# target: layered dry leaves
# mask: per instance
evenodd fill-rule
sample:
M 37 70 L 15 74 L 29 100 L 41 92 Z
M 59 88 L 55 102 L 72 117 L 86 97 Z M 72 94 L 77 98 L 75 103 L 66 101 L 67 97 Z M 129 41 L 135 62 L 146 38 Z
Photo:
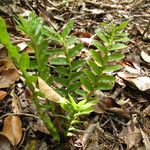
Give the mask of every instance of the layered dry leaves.
M 2 131 L 2 132 L 9 140 L 14 147 L 16 145 L 21 141 L 22 137 L 22 124 L 20 118 L 17 116 L 11 116 L 13 115 L 6 117 L 4 121 L 4 125 Z
M 39 77 L 38 78 L 38 83 L 40 91 L 44 94 L 47 99 L 56 103 L 62 103 L 64 100 L 64 98 L 60 96 L 57 92 L 54 92 L 56 91 L 52 88 L 44 81 Z
M 122 64 L 124 67 L 124 71 L 120 72 L 117 73 L 119 77 L 123 79 L 136 87 L 141 91 L 145 91 L 150 89 L 150 77 L 143 75 L 148 73 L 142 71 L 141 68 L 135 63 L 126 61 Z

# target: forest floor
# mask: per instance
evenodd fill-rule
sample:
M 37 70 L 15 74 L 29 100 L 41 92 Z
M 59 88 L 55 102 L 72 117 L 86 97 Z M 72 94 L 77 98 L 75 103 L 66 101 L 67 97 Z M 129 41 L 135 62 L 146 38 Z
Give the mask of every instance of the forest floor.
M 48 133 L 43 124 L 36 114 L 34 106 L 28 97 L 28 91 L 23 83 L 23 78 L 18 74 L 20 73 L 12 63 L 7 59 L 7 52 L 3 45 L 0 45 L 0 130 L 2 133 L 8 131 L 6 137 L 0 134 L 0 149 L 11 150 L 11 149 L 42 150 L 58 149 L 75 150 L 85 149 L 86 150 L 150 150 L 150 67 L 150 0 L 66 0 L 62 1 L 50 0 L 30 0 L 17 0 L 14 2 L 1 0 L 0 4 L 0 16 L 4 18 L 7 24 L 8 30 L 11 36 L 12 43 L 20 47 L 21 51 L 30 51 L 24 42 L 28 41 L 27 37 L 22 37 L 16 29 L 15 23 L 13 19 L 14 15 L 19 15 L 28 16 L 29 12 L 34 11 L 40 16 L 44 18 L 44 22 L 53 27 L 56 31 L 60 31 L 63 27 L 70 19 L 74 20 L 75 25 L 72 34 L 76 35 L 80 41 L 85 42 L 85 48 L 81 57 L 87 57 L 91 42 L 92 37 L 95 35 L 94 31 L 98 28 L 102 22 L 109 22 L 119 24 L 124 21 L 130 22 L 124 32 L 128 33 L 131 41 L 127 43 L 128 47 L 121 52 L 126 56 L 121 62 L 123 69 L 115 72 L 116 80 L 115 87 L 111 90 L 106 92 L 100 93 L 100 101 L 95 108 L 94 112 L 90 115 L 86 116 L 86 126 L 80 128 L 84 131 L 68 139 L 68 141 L 61 146 L 56 144 Z M 17 118 L 11 118 L 12 115 L 19 117 Z M 13 133 L 16 129 L 18 133 Z M 7 137 L 10 141 L 10 142 L 5 138 Z

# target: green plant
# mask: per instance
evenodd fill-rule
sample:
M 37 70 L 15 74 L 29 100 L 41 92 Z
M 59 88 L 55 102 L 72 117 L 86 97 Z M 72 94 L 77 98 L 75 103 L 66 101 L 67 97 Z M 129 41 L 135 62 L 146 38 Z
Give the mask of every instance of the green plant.
M 91 55 L 90 59 L 87 61 L 88 65 L 89 66 L 84 69 L 84 74 L 86 75 L 81 78 L 82 85 L 83 84 L 87 92 L 86 99 L 90 99 L 96 90 L 111 90 L 115 81 L 115 77 L 113 75 L 109 75 L 113 72 L 122 68 L 122 66 L 117 63 L 117 61 L 124 58 L 124 55 L 120 52 L 118 52 L 118 50 L 123 49 L 127 47 L 128 46 L 123 43 L 129 41 L 129 39 L 127 36 L 127 34 L 122 32 L 122 31 L 128 24 L 128 22 L 124 22 L 119 25 L 118 26 L 114 24 L 107 24 L 103 23 L 103 28 L 99 29 L 96 30 L 96 34 L 99 38 L 102 41 L 100 42 L 94 39 L 93 43 L 98 50 L 93 49 L 90 51 Z
M 26 80 L 26 84 L 31 90 L 33 94 L 33 101 L 37 109 L 39 115 L 45 124 L 47 128 L 55 140 L 59 141 L 60 137 L 58 132 L 55 126 L 51 120 L 49 116 L 45 115 L 43 111 L 47 108 L 55 115 L 57 116 L 53 103 L 49 103 L 48 107 L 40 104 L 37 97 L 45 97 L 51 101 L 56 103 L 60 103 L 61 107 L 66 113 L 57 115 L 63 118 L 60 121 L 66 120 L 63 124 L 63 135 L 66 136 L 70 135 L 74 131 L 78 131 L 75 127 L 76 124 L 81 123 L 79 116 L 86 114 L 88 114 L 93 111 L 92 105 L 95 105 L 98 99 L 95 94 L 96 90 L 111 90 L 115 81 L 115 77 L 111 73 L 119 69 L 121 69 L 121 65 L 115 63 L 120 59 L 125 58 L 123 54 L 118 52 L 119 50 L 127 47 L 123 42 L 129 41 L 126 34 L 121 31 L 126 27 L 128 23 L 124 22 L 119 25 L 111 24 L 104 24 L 101 29 L 96 30 L 96 33 L 100 40 L 93 40 L 93 43 L 97 49 L 90 50 L 90 56 L 87 61 L 83 59 L 77 57 L 83 48 L 83 44 L 78 42 L 76 37 L 69 34 L 73 27 L 73 21 L 69 21 L 60 34 L 51 27 L 44 25 L 42 18 L 37 17 L 35 13 L 31 13 L 27 19 L 20 16 L 15 19 L 18 25 L 18 29 L 23 33 L 28 36 L 30 40 L 27 44 L 34 52 L 35 59 L 30 59 L 29 55 L 26 52 L 20 53 L 17 47 L 11 44 L 4 20 L 0 17 L 0 28 L 2 32 L 0 36 L 0 41 L 8 50 L 9 57 L 12 59 L 15 64 L 21 71 L 23 76 Z M 57 46 L 50 49 L 48 44 L 54 41 L 55 41 Z M 55 88 L 55 90 L 51 87 L 53 83 L 59 84 L 59 88 Z M 29 74 L 28 70 L 33 70 L 34 75 Z M 38 87 L 39 91 L 36 91 Z M 58 43 L 59 47 L 57 47 Z M 79 98 L 81 99 L 79 102 Z
M 30 62 L 31 62 L 28 54 L 24 52 L 20 54 L 18 48 L 11 43 L 8 32 L 7 31 L 6 25 L 4 20 L 0 17 L 0 30 L 2 31 L 0 35 L 0 43 L 4 45 L 7 48 L 9 57 L 12 59 L 15 64 L 21 71 L 23 76 L 26 80 L 26 83 L 27 85 L 31 90 L 33 94 L 33 101 L 37 109 L 39 115 L 41 119 L 42 119 L 50 133 L 51 133 L 54 139 L 58 141 L 60 140 L 59 134 L 58 134 L 57 130 L 51 120 L 48 116 L 44 115 L 42 108 L 38 101 L 38 96 L 43 96 L 40 92 L 36 92 L 33 83 L 36 83 L 37 79 L 38 78 L 34 75 L 30 75 L 27 70 L 28 69 L 30 68 Z M 24 20 L 24 24 L 27 24 L 26 21 L 27 20 Z M 31 14 L 31 16 L 34 15 L 36 14 Z M 34 30 L 30 30 L 29 32 L 33 31 Z M 50 75 L 46 72 L 45 74 L 47 73 L 48 75 L 48 76 Z M 35 28 L 37 27 L 35 26 L 34 26 Z M 43 63 L 42 60 L 41 63 Z M 45 65 L 44 68 L 46 68 Z M 33 18 L 35 19 L 34 16 Z M 40 75 L 43 77 L 41 74 Z M 27 25 L 26 27 L 28 27 Z M 23 20 L 22 21 L 23 23 Z
M 55 48 L 49 51 L 50 56 L 55 56 L 50 60 L 50 64 L 54 66 L 56 73 L 57 71 L 57 76 L 54 77 L 55 82 L 61 84 L 61 88 L 58 89 L 57 92 L 66 97 L 68 96 L 68 93 L 75 95 L 76 90 L 80 88 L 81 86 L 80 78 L 82 75 L 83 74 L 82 69 L 86 61 L 80 58 L 78 59 L 76 59 L 76 57 L 80 52 L 83 48 L 85 46 L 81 43 L 77 43 L 77 38 L 74 36 L 70 36 L 69 34 L 73 27 L 73 20 L 69 21 L 61 33 L 56 32 L 53 28 L 46 26 L 44 26 L 43 30 L 43 34 L 45 34 L 48 38 L 49 39 L 58 42 L 61 47 L 62 48 Z
M 34 52 L 35 59 L 30 60 L 30 66 L 28 62 L 28 64 L 27 68 L 35 70 L 37 70 L 36 73 L 37 76 L 39 76 L 45 81 L 49 83 L 51 83 L 52 79 L 50 75 L 50 69 L 48 65 L 48 56 L 50 56 L 46 53 L 48 53 L 48 42 L 46 38 L 44 36 L 42 32 L 43 24 L 43 19 L 39 17 L 38 19 L 36 15 L 33 11 L 29 16 L 28 19 L 26 19 L 21 16 L 16 17 L 15 21 L 16 21 L 18 26 L 17 27 L 19 31 L 20 31 L 29 37 L 31 41 L 26 43 L 28 44 L 28 45 Z M 28 56 L 25 57 L 26 60 Z M 28 55 L 27 53 L 25 54 Z M 22 61 L 24 61 L 23 59 Z
M 86 99 L 85 99 L 77 103 L 73 98 L 73 97 L 69 95 L 69 100 L 65 100 L 62 104 L 61 102 L 61 106 L 67 113 L 68 111 L 68 115 L 65 118 L 68 122 L 66 126 L 65 127 L 65 134 L 63 135 L 67 136 L 72 135 L 72 131 L 78 131 L 73 125 L 81 124 L 82 122 L 78 120 L 78 117 L 83 115 L 90 114 L 88 113 L 93 112 L 93 110 L 92 106 L 96 105 L 94 101 L 89 102 L 88 103 Z

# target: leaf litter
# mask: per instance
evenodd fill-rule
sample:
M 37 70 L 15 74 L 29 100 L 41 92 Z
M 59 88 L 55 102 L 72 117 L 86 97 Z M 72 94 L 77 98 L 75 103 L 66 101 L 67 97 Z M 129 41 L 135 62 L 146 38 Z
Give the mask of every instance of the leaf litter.
M 122 62 L 124 68 L 116 73 L 117 82 L 113 90 L 99 94 L 100 102 L 95 108 L 95 113 L 87 117 L 87 121 L 90 125 L 80 136 L 72 137 L 69 141 L 69 149 L 73 148 L 76 149 L 101 149 L 99 150 L 108 149 L 136 149 L 141 148 L 148 150 L 149 148 L 149 141 L 150 131 L 149 127 L 150 121 L 149 117 L 150 113 L 149 102 L 150 87 L 149 56 L 150 37 L 149 20 L 149 1 L 147 0 L 133 1 L 135 0 L 125 1 L 110 0 L 94 1 L 85 0 L 77 1 L 69 0 L 60 2 L 44 0 L 40 3 L 32 1 L 24 3 L 20 1 L 16 1 L 12 4 L 7 3 L 13 10 L 9 10 L 3 4 L 2 11 L 0 8 L 0 13 L 8 15 L 11 19 L 12 12 L 28 16 L 30 10 L 36 10 L 38 14 L 44 17 L 46 23 L 51 24 L 56 30 L 60 30 L 71 17 L 75 22 L 75 28 L 72 34 L 78 35 L 78 40 L 84 42 L 86 49 L 83 49 L 80 57 L 88 57 L 89 49 L 93 46 L 91 42 L 94 37 L 94 31 L 102 21 L 106 21 L 118 23 L 122 22 L 124 20 L 128 20 L 129 24 L 126 30 L 129 34 L 131 41 L 127 50 L 123 52 L 126 56 Z M 1 102 L 0 109 L 1 116 L 11 112 L 28 114 L 37 115 L 37 113 L 28 96 L 28 91 L 21 82 L 22 86 L 17 83 L 20 78 L 17 69 L 7 57 L 7 53 L 3 54 L 3 48 L 2 46 L 0 60 L 0 98 Z M 28 142 L 22 141 L 25 146 L 29 147 L 38 143 L 45 146 L 45 150 L 52 147 L 47 144 L 47 137 L 50 138 L 49 134 L 44 130 L 44 126 L 39 119 L 35 125 L 37 118 L 21 116 L 21 117 L 12 115 L 0 120 L 3 124 L 1 126 L 3 135 L 0 136 L 4 144 L 8 146 L 11 150 L 12 146 L 19 146 L 19 143 L 22 139 L 22 126 L 30 129 L 26 131 L 26 138 L 33 136 L 36 140 L 28 140 Z M 40 79 L 40 87 L 47 98 L 51 100 L 51 95 L 47 91 L 48 89 L 52 91 L 53 89 L 44 83 Z M 24 37 L 17 43 L 21 43 L 18 45 L 24 52 L 26 49 L 26 44 L 23 42 L 29 40 Z M 14 35 L 12 39 L 14 43 L 19 39 L 18 36 L 23 36 L 13 32 Z M 46 139 L 42 144 L 39 141 L 38 134 Z M 2 107 L 4 103 L 9 104 L 12 102 L 12 105 L 7 106 Z M 58 97 L 55 102 L 57 102 L 61 99 L 59 95 L 55 95 Z M 9 20 L 8 25 L 13 26 L 13 25 Z M 4 107 L 6 107 L 8 111 L 4 111 Z M 13 89 L 14 94 L 10 94 Z M 30 122 L 29 125 L 25 122 Z

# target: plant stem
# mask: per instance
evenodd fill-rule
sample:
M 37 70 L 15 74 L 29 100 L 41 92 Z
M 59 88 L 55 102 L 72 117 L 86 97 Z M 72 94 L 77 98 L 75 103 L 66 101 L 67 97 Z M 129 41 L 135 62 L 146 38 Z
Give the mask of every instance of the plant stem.
M 68 56 L 68 48 L 64 40 L 62 40 L 62 44 L 64 48 L 64 53 L 68 62 L 69 66 L 69 70 L 68 81 L 71 77 L 72 73 L 72 68 L 70 58 Z M 67 90 L 68 92 L 68 86 L 70 85 L 70 81 L 67 87 L 66 86 Z
M 69 131 L 69 129 L 71 126 L 72 122 L 75 118 L 75 113 L 74 111 L 71 115 L 70 113 L 70 115 L 69 119 L 70 117 L 69 121 L 65 134 L 66 138 Z
M 37 94 L 36 95 L 34 91 L 33 94 L 33 101 L 36 107 L 38 114 L 40 118 L 43 122 L 51 135 L 53 136 L 54 140 L 58 141 L 59 142 L 60 141 L 60 137 L 57 131 L 57 130 L 49 117 L 44 114 L 41 108 L 37 99 L 38 99 Z

